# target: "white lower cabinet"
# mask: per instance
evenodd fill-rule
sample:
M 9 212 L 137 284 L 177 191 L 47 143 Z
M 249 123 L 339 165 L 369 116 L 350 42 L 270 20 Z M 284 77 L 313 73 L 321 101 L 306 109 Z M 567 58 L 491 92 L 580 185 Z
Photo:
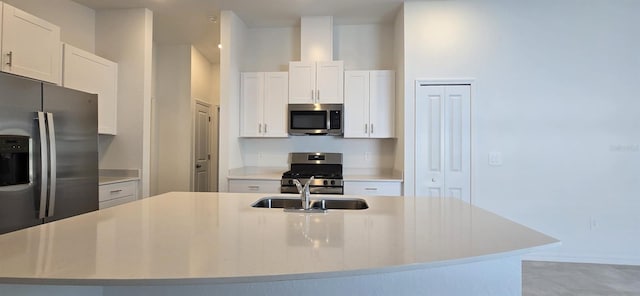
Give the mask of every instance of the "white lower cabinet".
M 99 187 L 99 209 L 103 209 L 111 207 L 133 201 L 138 200 L 138 181 L 127 181 L 123 182 L 101 185 Z
M 401 182 L 387 182 L 365 181 L 344 181 L 344 195 L 355 195 L 378 196 L 402 196 L 401 186 Z
M 229 180 L 229 192 L 240 193 L 280 193 L 280 180 L 247 180 L 235 179 L 233 180 Z

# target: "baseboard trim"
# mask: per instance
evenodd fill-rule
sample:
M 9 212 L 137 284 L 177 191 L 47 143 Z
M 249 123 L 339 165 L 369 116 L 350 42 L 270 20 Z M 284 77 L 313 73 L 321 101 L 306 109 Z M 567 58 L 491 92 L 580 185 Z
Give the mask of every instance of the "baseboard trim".
M 554 256 L 530 254 L 528 255 L 524 255 L 522 261 L 542 261 L 553 262 L 576 263 L 606 264 L 619 265 L 625 265 L 640 266 L 640 258 L 614 258 L 592 257 L 582 257 L 560 256 Z

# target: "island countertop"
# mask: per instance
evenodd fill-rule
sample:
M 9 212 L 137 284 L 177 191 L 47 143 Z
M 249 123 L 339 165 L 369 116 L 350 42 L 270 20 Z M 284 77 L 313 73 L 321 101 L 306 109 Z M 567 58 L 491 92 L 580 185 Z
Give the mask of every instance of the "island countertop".
M 553 238 L 458 200 L 417 197 L 368 197 L 369 210 L 333 210 L 318 214 L 285 213 L 280 209 L 251 208 L 251 204 L 265 195 L 259 194 L 174 192 L 6 234 L 0 236 L 0 283 L 93 285 L 241 283 L 334 277 L 400 271 L 472 262 L 489 258 L 522 254 L 558 242 Z

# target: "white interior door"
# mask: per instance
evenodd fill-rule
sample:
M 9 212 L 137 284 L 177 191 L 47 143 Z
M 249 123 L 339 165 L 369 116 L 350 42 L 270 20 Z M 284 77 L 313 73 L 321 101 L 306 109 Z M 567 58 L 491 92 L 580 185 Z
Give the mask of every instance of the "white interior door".
M 469 85 L 422 85 L 417 86 L 416 95 L 416 196 L 452 197 L 471 202 L 471 146 L 471 98 Z
M 210 132 L 211 114 L 210 107 L 200 103 L 196 103 L 195 118 L 195 148 L 194 191 L 199 192 L 210 192 L 210 185 Z

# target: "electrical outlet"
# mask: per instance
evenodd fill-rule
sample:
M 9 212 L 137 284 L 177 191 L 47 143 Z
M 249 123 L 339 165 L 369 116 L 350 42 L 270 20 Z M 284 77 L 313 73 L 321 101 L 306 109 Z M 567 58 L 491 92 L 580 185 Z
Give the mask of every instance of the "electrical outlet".
M 501 152 L 491 152 L 489 153 L 488 162 L 490 166 L 502 166 L 503 163 L 502 158 Z

